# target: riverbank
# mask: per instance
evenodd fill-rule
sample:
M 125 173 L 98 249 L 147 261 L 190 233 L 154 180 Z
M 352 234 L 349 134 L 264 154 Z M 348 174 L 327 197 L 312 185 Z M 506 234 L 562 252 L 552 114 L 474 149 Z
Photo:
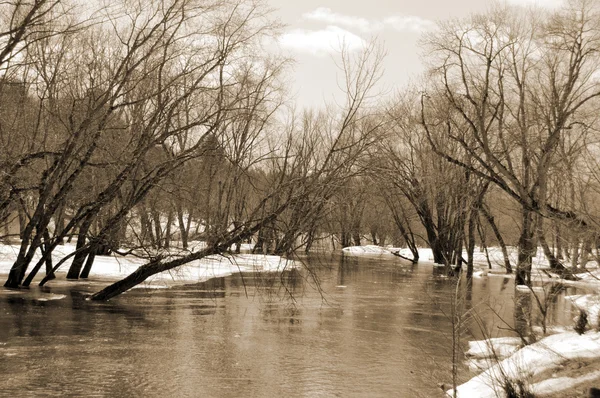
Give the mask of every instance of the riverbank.
M 193 261 L 174 270 L 162 272 L 151 277 L 136 287 L 156 288 L 203 282 L 212 278 L 227 276 L 239 272 L 280 272 L 297 266 L 296 262 L 277 256 L 254 254 L 235 254 L 233 255 L 215 255 L 206 257 L 200 260 Z M 138 267 L 146 263 L 147 259 L 133 255 L 123 256 L 112 254 L 108 256 L 96 256 L 93 266 L 88 279 L 92 281 L 97 280 L 119 280 L 134 272 Z M 8 274 L 18 254 L 19 245 L 0 245 L 0 275 Z M 75 244 L 67 243 L 56 248 L 53 254 L 54 265 L 61 259 L 75 251 Z M 72 259 L 68 259 L 56 272 L 57 280 L 64 280 Z M 190 253 L 186 251 L 173 249 L 168 253 L 173 257 Z M 190 250 L 202 248 L 202 242 L 192 242 Z M 44 277 L 43 268 L 33 282 L 35 283 Z M 41 253 L 37 252 L 31 264 L 35 264 L 40 257 Z
M 548 397 L 587 396 L 587 390 L 593 386 L 600 386 L 600 332 L 591 330 L 581 335 L 572 330 L 548 336 L 534 343 L 515 350 L 515 340 L 504 338 L 473 342 L 467 354 L 478 358 L 481 365 L 486 363 L 490 366 L 477 376 L 457 388 L 458 398 L 467 397 L 489 398 L 504 397 L 508 388 L 530 392 L 536 397 Z M 453 397 L 453 390 L 448 390 L 447 394 Z M 500 359 L 509 353 L 505 359 Z
M 505 397 L 509 388 L 520 392 L 521 396 L 563 398 L 587 397 L 590 387 L 600 387 L 600 294 L 600 272 L 594 263 L 592 269 L 575 274 L 578 280 L 574 281 L 559 280 L 557 276 L 549 274 L 546 267 L 538 267 L 535 280 L 539 286 L 532 288 L 517 286 L 521 293 L 535 295 L 543 302 L 545 292 L 542 286 L 556 282 L 586 290 L 593 293 L 564 296 L 565 300 L 587 315 L 586 333 L 579 334 L 574 331 L 576 321 L 565 327 L 549 327 L 547 331 L 548 335 L 531 344 L 525 345 L 520 337 L 510 338 L 492 338 L 480 341 L 471 341 L 469 350 L 465 352 L 472 369 L 478 369 L 481 373 L 456 388 L 458 398 L 472 397 L 485 398 Z M 447 390 L 446 395 L 454 397 L 454 390 Z M 533 395 L 524 395 L 526 391 Z
M 585 269 L 579 269 L 574 281 L 564 280 L 554 273 L 540 248 L 533 260 L 532 287 L 516 286 L 521 295 L 536 295 L 543 303 L 547 286 L 559 283 L 581 289 L 590 293 L 565 296 L 564 300 L 587 314 L 588 324 L 586 333 L 580 335 L 573 330 L 575 324 L 559 327 L 549 327 L 547 331 L 550 335 L 540 337 L 539 341 L 526 345 L 521 337 L 502 337 L 470 342 L 466 355 L 469 368 L 479 374 L 457 387 L 457 397 L 462 398 L 488 398 L 505 397 L 507 389 L 513 388 L 522 393 L 526 391 L 537 397 L 587 397 L 590 387 L 600 387 L 600 335 L 599 329 L 600 305 L 600 273 L 597 262 L 591 259 L 586 264 Z M 474 274 L 474 278 L 485 278 L 500 274 L 504 277 L 514 277 L 505 274 L 503 254 L 499 248 L 489 248 L 487 252 L 480 250 L 475 251 L 474 260 L 477 269 Z M 387 256 L 396 251 L 404 257 L 412 258 L 412 253 L 406 249 L 372 246 L 352 246 L 343 250 L 345 254 L 355 256 Z M 433 261 L 431 249 L 419 249 L 420 260 Z M 517 249 L 509 247 L 510 263 L 516 264 Z M 454 390 L 446 390 L 447 396 L 454 396 Z

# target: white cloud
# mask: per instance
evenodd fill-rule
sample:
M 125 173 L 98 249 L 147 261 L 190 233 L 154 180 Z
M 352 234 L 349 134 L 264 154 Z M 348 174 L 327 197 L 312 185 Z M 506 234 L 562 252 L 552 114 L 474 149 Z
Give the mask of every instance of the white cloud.
M 365 47 L 367 43 L 364 39 L 357 35 L 339 27 L 335 26 L 327 26 L 327 29 L 315 30 L 295 29 L 284 34 L 280 37 L 279 42 L 283 47 L 292 49 L 297 51 L 310 53 L 316 55 L 321 55 L 340 50 L 344 45 L 349 50 L 356 50 Z
M 303 18 L 326 23 L 332 25 L 339 25 L 356 29 L 362 32 L 369 33 L 379 31 L 388 28 L 394 29 L 400 31 L 414 31 L 418 32 L 432 28 L 434 24 L 432 21 L 416 16 L 393 15 L 382 20 L 371 20 L 361 17 L 352 16 L 336 13 L 329 8 L 320 7 L 311 12 L 303 14 Z
M 507 2 L 513 4 L 523 6 L 538 6 L 544 8 L 557 8 L 564 4 L 564 0 L 507 0 Z
M 435 22 L 415 16 L 391 16 L 383 20 L 385 25 L 390 27 L 399 31 L 411 31 L 420 32 L 435 28 Z
M 369 32 L 380 29 L 380 26 L 375 22 L 367 20 L 366 18 L 351 16 L 335 13 L 331 9 L 324 7 L 320 7 L 311 12 L 303 14 L 303 18 L 327 23 L 331 25 L 340 25 L 355 28 L 363 32 Z

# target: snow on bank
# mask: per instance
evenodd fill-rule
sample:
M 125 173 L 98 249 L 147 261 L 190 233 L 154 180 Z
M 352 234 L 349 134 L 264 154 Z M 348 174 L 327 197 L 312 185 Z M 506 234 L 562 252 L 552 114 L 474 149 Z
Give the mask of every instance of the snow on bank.
M 495 358 L 503 359 L 511 355 L 523 346 L 523 341 L 517 337 L 501 337 L 497 338 L 490 338 L 486 340 L 470 341 L 469 344 L 469 348 L 465 353 L 466 359 L 467 357 L 466 363 L 471 371 L 476 372 L 484 371 L 494 364 Z
M 392 255 L 397 253 L 404 257 L 411 259 L 414 257 L 412 253 L 408 248 L 385 247 L 374 245 L 366 245 L 362 246 L 353 246 L 342 248 L 343 253 L 348 255 L 363 256 L 371 256 Z M 418 251 L 420 260 L 433 261 L 433 257 L 431 249 L 427 248 L 419 248 Z
M 342 250 L 345 254 L 361 256 L 359 255 L 392 255 L 392 252 L 386 248 L 380 246 L 372 245 L 366 245 L 364 246 L 352 246 L 343 248 Z
M 504 396 L 502 386 L 505 380 L 523 380 L 527 382 L 534 394 L 540 394 L 555 393 L 568 390 L 585 381 L 593 380 L 596 376 L 592 373 L 578 377 L 561 377 L 559 381 L 551 378 L 536 381 L 536 377 L 560 367 L 568 361 L 600 359 L 600 332 L 591 331 L 579 336 L 576 332 L 565 332 L 549 336 L 533 344 L 524 347 L 505 359 L 500 361 L 469 381 L 457 387 L 458 397 L 494 398 L 500 396 Z M 450 390 L 446 393 L 451 397 L 454 391 Z
M 251 254 L 239 254 L 237 255 L 214 255 L 190 262 L 175 269 L 156 274 L 147 279 L 145 283 L 166 285 L 186 283 L 195 283 L 205 281 L 212 278 L 227 276 L 239 272 L 279 272 L 297 266 L 293 261 L 284 259 L 278 256 L 274 256 Z M 95 264 L 90 276 L 117 279 L 127 276 L 146 261 L 136 259 L 119 259 L 112 256 L 105 256 L 96 259 Z
M 587 312 L 588 322 L 593 326 L 598 326 L 599 317 L 600 313 L 600 296 L 593 294 L 584 294 L 580 295 L 575 295 L 567 296 L 564 298 L 570 301 L 580 310 Z
M 476 247 L 473 256 L 473 261 L 476 266 L 482 269 L 487 269 L 491 263 L 490 274 L 500 273 L 505 274 L 504 261 L 504 256 L 500 247 L 488 247 L 487 252 L 481 247 Z M 406 258 L 413 258 L 412 252 L 407 248 L 387 246 L 385 247 L 374 245 L 364 245 L 362 246 L 352 246 L 341 249 L 346 254 L 360 256 L 377 256 L 390 255 L 397 253 Z M 545 256 L 542 248 L 540 246 L 532 259 L 532 267 L 536 270 L 540 270 L 540 279 L 561 279 L 558 275 L 551 272 L 549 262 Z M 575 275 L 581 279 L 580 285 L 586 282 L 591 285 L 600 285 L 600 269 L 597 262 L 594 258 L 589 258 L 585 265 L 585 269 L 580 273 Z M 419 258 L 420 261 L 434 261 L 433 254 L 431 248 L 418 248 Z M 513 246 L 506 247 L 510 263 L 516 268 L 518 253 L 518 248 Z M 463 258 L 469 258 L 466 249 L 463 253 Z M 570 281 L 564 281 L 570 284 L 574 283 Z M 487 276 L 485 274 L 477 276 Z M 569 268 L 568 264 L 564 264 Z
M 172 270 L 163 272 L 152 276 L 146 280 L 142 287 L 169 286 L 175 284 L 195 283 L 205 281 L 212 278 L 227 276 L 239 272 L 278 272 L 296 267 L 296 262 L 276 256 L 253 254 L 238 254 L 236 255 L 214 255 L 206 257 L 200 260 L 196 260 Z M 130 256 L 124 257 L 113 254 L 109 256 L 96 256 L 94 264 L 90 274 L 90 279 L 109 279 L 114 280 L 121 279 L 132 273 L 139 267 L 147 262 L 147 260 Z M 8 274 L 18 254 L 19 247 L 15 245 L 0 245 L 0 274 Z M 66 244 L 56 248 L 53 258 L 55 264 L 62 258 L 75 250 L 75 244 Z M 56 273 L 66 273 L 71 263 L 70 258 Z M 40 254 L 36 253 L 33 264 L 40 258 Z M 42 279 L 43 269 L 35 280 Z M 184 254 L 184 252 L 173 252 L 173 256 Z
M 495 356 L 502 358 L 508 357 L 518 350 L 523 344 L 522 340 L 518 337 L 500 337 L 498 338 L 491 338 L 486 340 L 470 341 L 469 344 L 469 349 L 465 354 L 466 356 L 480 359 L 491 358 Z

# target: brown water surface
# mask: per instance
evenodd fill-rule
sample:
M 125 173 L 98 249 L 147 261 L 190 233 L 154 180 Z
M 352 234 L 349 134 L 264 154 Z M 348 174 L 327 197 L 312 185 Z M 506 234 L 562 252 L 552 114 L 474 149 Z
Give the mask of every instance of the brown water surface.
M 450 383 L 451 347 L 449 314 L 455 288 L 454 281 L 436 275 L 431 264 L 411 265 L 389 257 L 369 258 L 321 256 L 304 259 L 316 268 L 322 293 L 313 287 L 317 284 L 304 272 L 287 273 L 284 277 L 264 275 L 220 278 L 204 284 L 168 289 L 135 289 L 107 303 L 86 301 L 84 296 L 104 286 L 100 281 L 80 282 L 56 281 L 48 290 L 14 291 L 0 288 L 0 396 L 179 397 L 430 397 L 443 396 L 438 383 Z M 490 303 L 511 326 L 514 321 L 513 280 L 498 276 L 475 279 L 472 289 L 461 292 L 465 309 L 475 308 L 492 334 L 509 334 L 500 328 L 505 326 L 488 312 Z M 549 319 L 555 323 L 567 322 L 572 316 L 572 309 L 558 296 Z M 469 333 L 481 338 L 481 328 L 473 322 L 466 324 Z M 463 379 L 470 375 L 465 369 L 461 369 Z

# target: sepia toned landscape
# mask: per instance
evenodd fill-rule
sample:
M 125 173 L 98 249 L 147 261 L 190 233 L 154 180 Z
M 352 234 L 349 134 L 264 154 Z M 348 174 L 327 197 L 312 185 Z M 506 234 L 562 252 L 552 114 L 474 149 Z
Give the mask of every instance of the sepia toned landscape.
M 0 278 L 0 396 L 205 397 L 600 397 L 600 0 L 397 2 L 246 0 L 9 0 L 0 2 Z

